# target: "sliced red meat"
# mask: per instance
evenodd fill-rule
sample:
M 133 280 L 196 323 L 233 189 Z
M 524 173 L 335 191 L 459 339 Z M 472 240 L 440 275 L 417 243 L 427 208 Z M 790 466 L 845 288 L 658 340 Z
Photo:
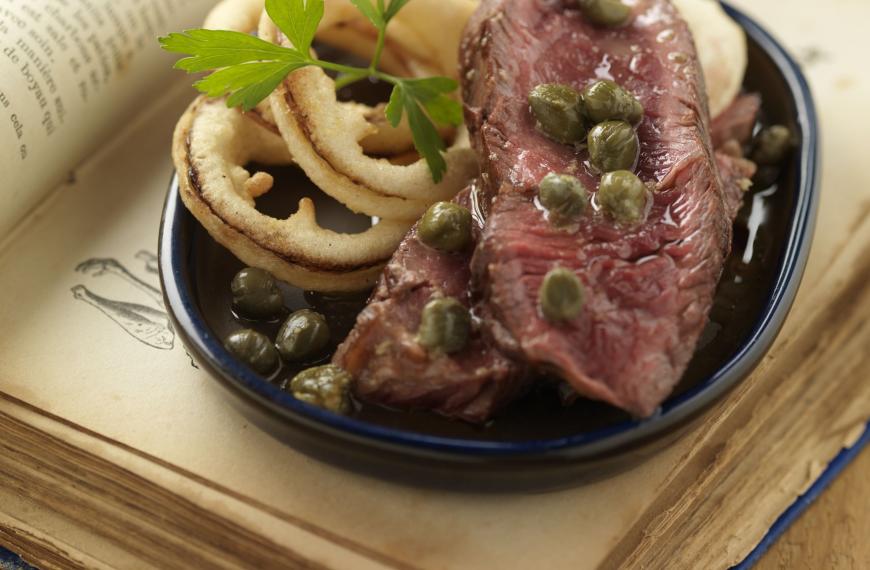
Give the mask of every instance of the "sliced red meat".
M 466 33 L 463 51 L 467 120 L 476 149 L 484 160 L 485 181 L 497 194 L 473 262 L 473 272 L 496 322 L 529 364 L 555 372 L 582 395 L 608 402 L 640 416 L 649 416 L 669 394 L 687 366 L 705 324 L 731 241 L 730 212 L 712 151 L 705 92 L 691 34 L 674 7 L 667 0 L 637 0 L 631 24 L 617 30 L 593 27 L 569 1 L 535 0 L 484 0 Z M 551 141 L 536 130 L 525 97 L 539 83 L 565 83 L 579 89 L 601 78 L 611 78 L 633 93 L 644 105 L 646 115 L 638 130 L 641 146 L 637 175 L 655 186 L 652 208 L 645 223 L 624 228 L 597 212 L 588 213 L 571 232 L 552 226 L 534 203 L 534 187 L 550 171 L 576 174 L 591 191 L 597 189 L 599 177 L 589 166 L 587 152 Z M 582 315 L 566 323 L 551 323 L 542 317 L 536 300 L 544 274 L 558 266 L 572 269 L 586 287 L 587 299 Z
M 720 187 L 706 135 L 706 113 L 688 31 L 664 1 L 643 1 L 637 9 L 642 26 L 614 32 L 589 28 L 578 14 L 553 1 L 485 1 L 469 27 L 463 47 L 468 118 L 484 163 L 485 193 L 462 192 L 456 201 L 476 210 L 475 242 L 479 241 L 484 208 L 494 210 L 475 264 L 486 299 L 471 294 L 470 251 L 460 254 L 441 254 L 420 243 L 413 228 L 394 256 L 356 327 L 333 360 L 353 373 L 358 398 L 389 407 L 431 409 L 447 416 L 481 423 L 527 390 L 530 380 L 526 360 L 567 377 L 578 391 L 646 416 L 665 397 L 683 370 L 703 325 L 730 238 L 730 226 L 756 167 L 750 162 L 721 152 L 715 155 L 723 183 Z M 561 81 L 580 87 L 601 76 L 612 77 L 634 91 L 646 105 L 647 117 L 639 129 L 644 146 L 639 175 L 658 184 L 656 203 L 645 226 L 627 231 L 599 218 L 586 219 L 577 233 L 554 231 L 530 205 L 532 187 L 549 170 L 575 172 L 594 190 L 598 177 L 584 166 L 585 155 L 540 136 L 530 121 L 524 95 L 536 82 Z M 423 306 L 435 295 L 450 295 L 472 308 L 476 325 L 469 347 L 455 355 L 432 356 L 415 341 Z M 593 292 L 582 319 L 568 327 L 552 327 L 538 316 L 535 300 L 541 276 L 556 263 L 573 268 Z M 723 140 L 739 138 L 754 123 L 758 99 L 749 97 L 736 102 L 716 122 Z M 665 54 L 658 45 L 662 29 L 675 30 Z M 685 68 L 672 68 L 672 53 L 685 55 Z M 671 80 L 679 89 L 663 88 Z
M 758 167 L 751 161 L 743 158 L 731 156 L 717 151 L 716 157 L 723 186 L 727 213 L 732 223 L 743 204 L 745 192 L 752 186 L 752 179 Z
M 745 146 L 751 139 L 761 106 L 761 97 L 756 94 L 744 94 L 737 97 L 732 104 L 713 120 L 711 127 L 712 138 L 714 147 L 718 149 L 729 141 L 733 140 Z
M 472 308 L 473 300 L 469 290 L 471 249 L 464 253 L 441 253 L 419 242 L 415 226 L 404 240 L 386 268 L 367 308 L 362 312 L 352 333 L 339 348 L 333 361 L 353 374 L 355 395 L 362 400 L 389 407 L 433 410 L 443 415 L 476 423 L 485 422 L 497 411 L 523 393 L 529 384 L 525 368 L 504 356 L 482 332 L 479 319 L 475 319 L 475 329 L 466 348 L 455 354 L 431 354 L 415 340 L 423 307 L 435 296 L 452 296 Z M 455 200 L 462 205 L 473 208 L 474 191 L 466 189 Z M 475 238 L 480 237 L 481 215 L 478 207 L 474 232 Z

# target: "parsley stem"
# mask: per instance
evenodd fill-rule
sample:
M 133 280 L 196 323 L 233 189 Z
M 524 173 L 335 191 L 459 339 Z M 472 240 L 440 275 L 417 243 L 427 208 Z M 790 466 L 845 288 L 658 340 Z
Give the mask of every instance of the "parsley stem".
M 336 91 L 367 78 L 367 74 L 341 74 L 336 78 L 334 82 Z
M 378 71 L 377 69 L 353 67 L 322 60 L 314 59 L 308 63 L 341 74 L 335 81 L 336 90 L 366 78 L 373 78 L 381 80 L 393 85 L 397 85 L 401 83 L 403 79 Z
M 309 64 L 346 75 L 365 77 L 371 75 L 370 69 L 349 66 L 316 59 L 309 61 Z
M 378 68 L 385 44 L 385 38 L 386 26 L 378 28 L 378 35 L 375 52 L 370 65 L 369 68 L 371 72 L 376 72 Z

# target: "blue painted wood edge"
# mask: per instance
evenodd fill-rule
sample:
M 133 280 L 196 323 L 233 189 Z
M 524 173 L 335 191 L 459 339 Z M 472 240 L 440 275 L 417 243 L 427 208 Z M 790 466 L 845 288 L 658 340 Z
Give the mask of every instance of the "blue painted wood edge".
M 795 501 L 774 523 L 762 540 L 743 562 L 732 568 L 732 570 L 750 570 L 783 534 L 830 485 L 839 475 L 870 443 L 870 423 L 868 423 L 866 430 L 857 443 L 850 448 L 844 449 L 834 458 L 823 473 L 808 490 Z

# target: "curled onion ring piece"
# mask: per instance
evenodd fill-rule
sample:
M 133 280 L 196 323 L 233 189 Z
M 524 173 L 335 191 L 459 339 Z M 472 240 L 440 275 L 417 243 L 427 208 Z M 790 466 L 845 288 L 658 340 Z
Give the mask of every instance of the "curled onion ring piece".
M 255 208 L 254 198 L 272 189 L 272 176 L 262 172 L 252 175 L 243 167 L 250 162 L 271 162 L 279 157 L 267 132 L 235 109 L 228 109 L 223 100 L 210 100 L 200 96 L 189 108 L 176 127 L 173 145 L 173 158 L 178 172 L 181 196 L 186 206 L 215 240 L 222 244 L 246 264 L 267 270 L 279 279 L 305 289 L 327 292 L 355 291 L 371 286 L 409 228 L 410 223 L 385 219 L 361 234 L 341 234 L 321 227 L 316 223 L 314 203 L 306 197 L 299 202 L 299 211 L 286 219 L 276 219 L 260 213 Z
M 708 95 L 710 116 L 715 118 L 732 103 L 741 90 L 748 63 L 748 52 L 746 35 L 742 28 L 726 14 L 720 3 L 715 0 L 675 0 L 674 3 L 689 26 L 695 39 L 700 63 L 703 70 Z
M 293 72 L 270 96 L 274 118 L 294 159 L 314 183 L 354 211 L 398 219 L 416 219 L 435 201 L 451 199 L 478 171 L 477 159 L 468 142 L 467 134 L 462 128 L 445 155 L 448 169 L 441 183 L 434 183 L 428 166 L 423 159 L 406 166 L 366 155 L 359 141 L 372 134 L 372 125 L 366 121 L 366 112 L 358 106 L 344 105 L 337 101 L 333 80 L 320 68 L 309 67 Z M 261 20 L 260 37 L 276 43 L 279 39 L 278 29 L 265 15 Z M 402 208 L 384 209 L 386 199 L 405 201 Z
M 477 0 L 415 0 L 405 5 L 391 21 L 388 28 L 381 67 L 386 71 L 395 75 L 419 77 L 440 75 L 458 79 L 458 48 L 464 27 L 479 3 Z M 343 48 L 364 58 L 370 58 L 374 51 L 377 34 L 376 30 L 348 0 L 326 0 L 325 12 L 318 37 L 324 41 Z
M 316 36 L 319 41 L 336 48 L 367 58 L 374 50 L 376 35 L 373 28 L 350 3 L 342 0 L 333 0 L 327 3 L 324 20 Z M 406 120 L 394 129 L 384 117 L 384 105 L 370 106 L 352 102 L 340 104 L 356 108 L 371 126 L 370 133 L 359 142 L 366 155 L 386 158 L 392 162 L 407 163 L 403 157 L 414 150 L 411 132 Z M 222 0 L 206 18 L 204 27 L 208 29 L 219 29 L 248 33 L 255 32 L 264 9 L 264 0 Z M 436 73 L 417 63 L 410 65 L 404 52 L 399 51 L 391 55 L 397 46 L 395 40 L 389 39 L 386 51 L 387 56 L 382 66 L 385 70 L 402 75 L 412 74 L 410 70 L 415 67 L 421 75 L 431 75 Z M 250 112 L 250 117 L 280 136 L 270 103 L 267 99 Z M 439 132 L 443 139 L 448 139 L 454 135 L 454 128 L 440 127 Z
M 264 10 L 265 0 L 221 0 L 207 15 L 203 27 L 207 29 L 236 31 L 244 33 L 250 33 L 257 30 L 260 17 Z
M 264 0 L 222 0 L 208 14 L 203 25 L 204 29 L 233 31 L 243 33 L 249 33 L 256 32 L 260 18 L 264 10 Z M 246 115 L 280 139 L 280 133 L 275 123 L 269 100 L 265 100 Z M 277 162 L 269 164 L 290 164 L 289 151 L 285 150 L 286 162 Z

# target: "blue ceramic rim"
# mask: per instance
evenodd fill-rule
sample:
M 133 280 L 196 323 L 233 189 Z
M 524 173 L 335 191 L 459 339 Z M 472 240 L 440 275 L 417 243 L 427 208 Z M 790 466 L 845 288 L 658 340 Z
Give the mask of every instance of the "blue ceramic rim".
M 166 240 L 167 231 L 176 230 L 188 214 L 181 203 L 176 183 L 170 192 L 160 234 L 161 274 L 168 303 L 197 352 L 208 361 L 231 387 L 239 389 L 282 417 L 360 444 L 375 444 L 395 450 L 461 458 L 485 457 L 524 458 L 554 454 L 567 459 L 579 459 L 603 455 L 652 437 L 680 424 L 710 405 L 749 373 L 768 350 L 779 332 L 796 294 L 808 258 L 818 202 L 818 122 L 811 91 L 797 63 L 769 33 L 741 11 L 723 3 L 725 10 L 770 57 L 789 86 L 797 112 L 796 122 L 802 133 L 800 160 L 796 161 L 797 199 L 793 208 L 791 229 L 772 292 L 756 325 L 737 353 L 709 379 L 676 398 L 667 401 L 656 416 L 642 421 L 627 421 L 602 430 L 554 439 L 501 442 L 441 437 L 388 428 L 331 413 L 299 401 L 257 375 L 232 357 L 211 333 L 191 292 L 178 285 L 185 282 L 186 252 L 175 231 Z M 173 310 L 179 303 L 182 313 Z

